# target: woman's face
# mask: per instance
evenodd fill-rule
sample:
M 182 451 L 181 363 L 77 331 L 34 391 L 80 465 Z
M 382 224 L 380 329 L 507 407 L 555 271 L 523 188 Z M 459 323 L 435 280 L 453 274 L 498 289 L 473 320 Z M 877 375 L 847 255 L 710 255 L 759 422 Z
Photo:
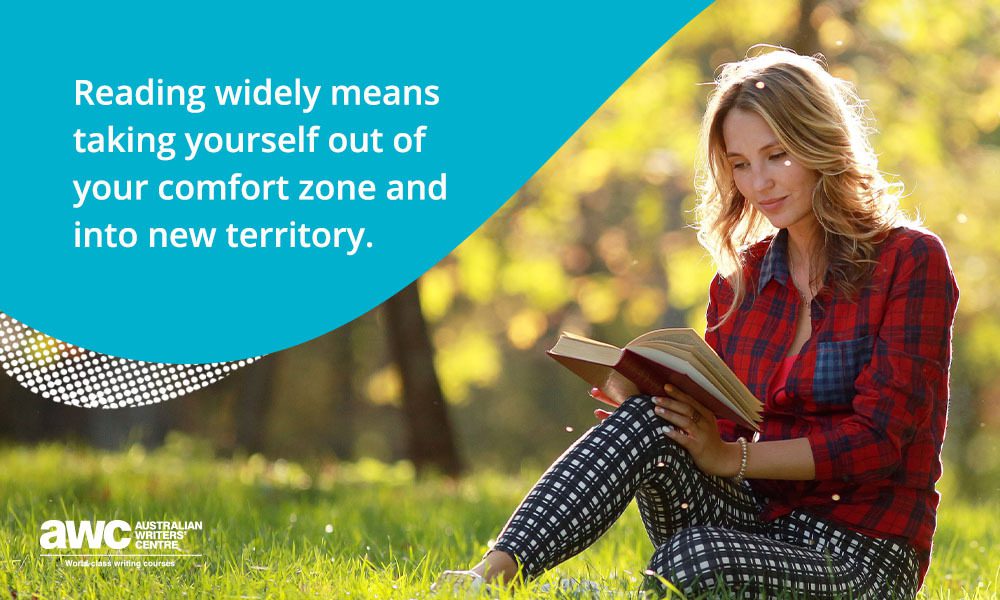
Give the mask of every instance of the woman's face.
M 755 113 L 739 109 L 731 109 L 724 120 L 722 126 L 726 155 L 731 168 L 735 184 L 742 195 L 777 228 L 788 228 L 793 235 L 797 232 L 807 233 L 817 224 L 812 209 L 811 198 L 818 179 L 816 172 L 806 168 L 791 157 L 779 143 L 777 137 L 764 119 Z

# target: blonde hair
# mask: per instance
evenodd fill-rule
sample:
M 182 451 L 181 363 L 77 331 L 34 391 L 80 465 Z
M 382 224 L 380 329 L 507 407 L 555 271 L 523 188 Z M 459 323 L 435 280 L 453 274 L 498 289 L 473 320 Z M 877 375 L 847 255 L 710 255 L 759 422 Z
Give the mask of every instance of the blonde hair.
M 825 261 L 836 290 L 849 298 L 858 293 L 870 279 L 877 245 L 893 227 L 911 223 L 899 209 L 899 186 L 888 183 L 878 169 L 877 157 L 868 140 L 873 129 L 863 103 L 849 82 L 830 75 L 817 58 L 802 56 L 784 49 L 778 49 L 721 66 L 702 124 L 697 182 L 699 199 L 696 210 L 699 242 L 712 254 L 718 268 L 734 290 L 734 300 L 717 324 L 708 324 L 713 330 L 723 323 L 741 303 L 746 291 L 742 250 L 776 232 L 764 216 L 745 199 L 735 185 L 722 134 L 722 124 L 731 110 L 738 109 L 758 114 L 770 126 L 784 150 L 805 167 L 816 172 L 818 180 L 812 196 L 812 210 L 823 232 L 819 253 L 812 258 L 813 267 Z

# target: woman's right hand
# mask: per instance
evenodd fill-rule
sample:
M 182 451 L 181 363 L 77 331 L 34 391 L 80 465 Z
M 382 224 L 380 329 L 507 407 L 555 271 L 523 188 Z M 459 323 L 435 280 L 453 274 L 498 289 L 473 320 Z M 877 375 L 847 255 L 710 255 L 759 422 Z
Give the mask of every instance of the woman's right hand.
M 593 387 L 590 391 L 590 396 L 595 399 L 616 408 L 621 404 L 614 400 L 597 387 Z M 600 421 L 602 421 L 611 415 L 611 411 L 600 409 L 595 409 L 594 412 L 595 417 Z

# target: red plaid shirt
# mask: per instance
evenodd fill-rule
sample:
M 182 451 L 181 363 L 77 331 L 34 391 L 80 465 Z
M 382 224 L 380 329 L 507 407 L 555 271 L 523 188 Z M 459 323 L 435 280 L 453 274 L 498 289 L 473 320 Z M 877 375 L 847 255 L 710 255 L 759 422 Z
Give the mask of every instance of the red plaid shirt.
M 932 233 L 899 227 L 879 246 L 875 274 L 854 302 L 824 286 L 811 305 L 812 333 L 789 372 L 782 395 L 774 378 L 793 341 L 800 299 L 788 271 L 786 230 L 755 245 L 745 252 L 748 287 L 744 301 L 719 330 L 706 333 L 706 340 L 764 404 L 760 441 L 807 437 L 815 460 L 815 481 L 752 480 L 751 485 L 765 501 L 764 520 L 772 520 L 799 508 L 864 534 L 904 541 L 918 551 L 921 584 L 928 566 L 939 498 L 934 486 L 942 471 L 940 456 L 948 409 L 951 331 L 959 294 L 944 246 Z M 733 302 L 732 288 L 718 275 L 711 285 L 707 321 L 714 325 Z M 752 432 L 720 419 L 722 437 L 731 441 L 742 435 L 750 439 Z

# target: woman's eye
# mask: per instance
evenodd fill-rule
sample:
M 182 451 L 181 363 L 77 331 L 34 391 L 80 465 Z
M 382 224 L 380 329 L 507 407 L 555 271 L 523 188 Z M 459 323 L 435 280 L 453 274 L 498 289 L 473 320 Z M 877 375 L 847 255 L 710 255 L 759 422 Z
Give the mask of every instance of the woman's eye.
M 747 163 L 736 163 L 731 166 L 735 170 L 741 170 L 747 167 Z
M 778 160 L 783 158 L 787 156 L 787 154 L 785 151 L 781 151 L 773 154 L 768 157 L 772 160 Z

